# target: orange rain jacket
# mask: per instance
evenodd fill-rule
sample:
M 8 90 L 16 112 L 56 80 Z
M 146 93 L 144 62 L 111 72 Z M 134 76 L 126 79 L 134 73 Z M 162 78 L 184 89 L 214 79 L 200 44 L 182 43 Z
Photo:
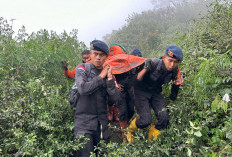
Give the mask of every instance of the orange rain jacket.
M 103 66 L 107 65 L 108 63 L 111 67 L 112 65 L 112 74 L 121 74 L 130 70 L 141 65 L 145 62 L 146 58 L 130 55 L 126 54 L 126 53 L 121 47 L 117 45 L 114 45 L 109 48 L 109 54 L 107 59 Z
M 130 55 L 126 54 L 126 53 L 123 49 L 123 48 L 118 45 L 111 45 L 109 49 L 109 54 L 107 59 L 103 66 L 107 65 L 108 63 L 111 67 L 112 65 L 112 74 L 121 74 L 130 70 L 141 65 L 145 62 L 146 58 Z M 76 68 L 70 71 L 69 69 L 65 71 L 65 75 L 71 78 L 74 78 L 75 74 Z

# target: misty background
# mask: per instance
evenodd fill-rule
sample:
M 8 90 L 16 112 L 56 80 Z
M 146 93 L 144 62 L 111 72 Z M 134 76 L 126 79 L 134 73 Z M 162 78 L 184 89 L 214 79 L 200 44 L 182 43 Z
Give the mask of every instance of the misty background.
M 7 21 L 13 20 L 13 30 L 16 31 L 24 25 L 27 33 L 36 32 L 42 29 L 52 30 L 58 33 L 65 31 L 69 32 L 73 29 L 78 29 L 78 36 L 80 41 L 84 41 L 87 46 L 89 46 L 89 42 L 96 38 L 97 39 L 101 39 L 104 34 L 111 33 L 112 30 L 117 29 L 124 25 L 129 14 L 135 12 L 139 13 L 145 10 L 148 10 L 154 8 L 150 0 L 117 0 L 119 1 L 111 0 L 55 0 L 37 0 L 33 1 L 29 0 L 10 0 L 6 1 L 4 0 L 0 0 L 1 6 L 0 12 L 0 16 L 9 20 Z
M 109 34 L 125 25 L 129 16 L 135 13 L 141 13 L 145 11 L 158 9 L 167 7 L 168 6 L 173 6 L 183 1 L 184 0 L 117 0 L 119 1 L 111 0 L 66 0 L 68 1 L 60 0 L 33 0 L 35 1 L 27 0 L 19 0 L 21 1 L 13 0 L 0 0 L 1 3 L 0 16 L 10 21 L 13 26 L 13 30 L 17 33 L 18 30 L 24 25 L 27 33 L 37 32 L 41 29 L 52 30 L 58 33 L 65 31 L 70 32 L 74 29 L 78 29 L 78 37 L 79 41 L 83 41 L 89 47 L 89 42 L 95 39 L 100 39 L 107 34 Z M 186 0 L 183 2 L 188 2 Z M 192 0 L 187 0 L 189 1 L 194 1 Z
M 164 85 L 162 93 L 167 103 L 170 115 L 170 122 L 168 127 L 162 131 L 161 135 L 156 141 L 148 142 L 147 137 L 147 130 L 140 130 L 134 137 L 134 143 L 123 143 L 120 128 L 110 125 L 112 135 L 109 143 L 101 145 L 99 149 L 109 157 L 114 156 L 120 157 L 129 156 L 141 157 L 146 156 L 192 156 L 232 156 L 232 133 L 231 126 L 232 118 L 231 101 L 227 99 L 232 97 L 232 36 L 232 0 L 154 0 L 150 1 L 138 0 L 120 0 L 116 1 L 108 0 L 51 0 L 47 1 L 43 0 L 13 0 L 1 1 L 0 20 L 0 156 L 72 156 L 73 152 L 83 146 L 81 142 L 74 140 L 73 127 L 73 118 L 75 114 L 69 103 L 69 94 L 75 80 L 67 78 L 64 74 L 63 61 L 67 61 L 69 70 L 75 69 L 82 61 L 81 52 L 89 47 L 89 42 L 95 38 L 104 40 L 108 45 L 115 44 L 120 44 L 130 53 L 135 47 L 141 50 L 143 57 L 152 59 L 162 57 L 168 44 L 176 44 L 183 50 L 183 60 L 179 66 L 184 78 L 184 82 L 179 91 L 177 101 L 168 103 L 171 90 L 170 84 Z M 228 96 L 225 102 L 224 96 Z

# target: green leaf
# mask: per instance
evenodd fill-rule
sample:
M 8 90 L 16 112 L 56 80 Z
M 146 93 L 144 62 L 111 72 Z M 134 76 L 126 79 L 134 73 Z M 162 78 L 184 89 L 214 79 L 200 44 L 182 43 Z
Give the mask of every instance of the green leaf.
M 188 152 L 187 150 L 187 155 L 190 156 L 192 155 L 192 151 L 188 148 L 187 147 Z
M 219 97 L 218 93 L 211 105 L 211 110 L 212 112 L 216 112 L 216 111 L 220 106 L 218 105 L 220 105 L 219 101 L 220 102 L 219 98 L 220 100 L 220 95 Z
M 231 139 L 232 139 L 232 132 L 226 132 L 226 138 Z
M 202 135 L 200 131 L 198 131 L 193 134 L 197 136 L 197 137 L 201 137 Z
M 191 127 L 195 127 L 194 126 L 193 122 L 189 121 Z
M 224 111 L 225 112 L 227 112 L 228 104 L 229 103 L 222 100 L 220 103 L 221 107 Z

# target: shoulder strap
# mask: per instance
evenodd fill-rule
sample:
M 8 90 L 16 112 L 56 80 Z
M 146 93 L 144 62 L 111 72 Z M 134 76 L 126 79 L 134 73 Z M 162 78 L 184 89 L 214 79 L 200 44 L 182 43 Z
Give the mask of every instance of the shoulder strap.
M 85 66 L 85 70 L 87 75 L 87 77 L 89 77 L 91 72 L 91 63 L 85 63 L 84 66 Z
M 153 62 L 156 68 L 156 70 L 160 70 L 162 65 L 162 59 L 156 58 L 155 59 L 154 57 Z
M 85 67 L 85 72 L 86 70 L 87 77 L 89 77 L 91 72 L 91 63 L 82 63 L 81 65 Z M 74 86 L 73 84 L 72 89 L 76 89 L 77 87 L 76 82 L 75 80 Z M 76 67 L 76 69 L 77 69 L 77 68 Z

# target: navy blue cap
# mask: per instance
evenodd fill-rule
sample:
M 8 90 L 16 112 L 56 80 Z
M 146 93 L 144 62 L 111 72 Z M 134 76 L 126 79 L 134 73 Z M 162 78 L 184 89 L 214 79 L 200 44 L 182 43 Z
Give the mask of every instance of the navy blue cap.
M 183 54 L 181 48 L 176 45 L 171 45 L 167 47 L 166 50 L 165 54 L 170 57 L 178 59 L 180 61 L 184 60 L 183 59 Z
M 109 48 L 105 42 L 98 40 L 93 40 L 90 44 L 91 49 L 94 50 L 105 52 L 108 56 L 109 53 Z
M 135 47 L 132 51 L 132 55 L 136 55 L 137 56 L 142 57 L 142 54 L 140 50 L 136 48 Z

